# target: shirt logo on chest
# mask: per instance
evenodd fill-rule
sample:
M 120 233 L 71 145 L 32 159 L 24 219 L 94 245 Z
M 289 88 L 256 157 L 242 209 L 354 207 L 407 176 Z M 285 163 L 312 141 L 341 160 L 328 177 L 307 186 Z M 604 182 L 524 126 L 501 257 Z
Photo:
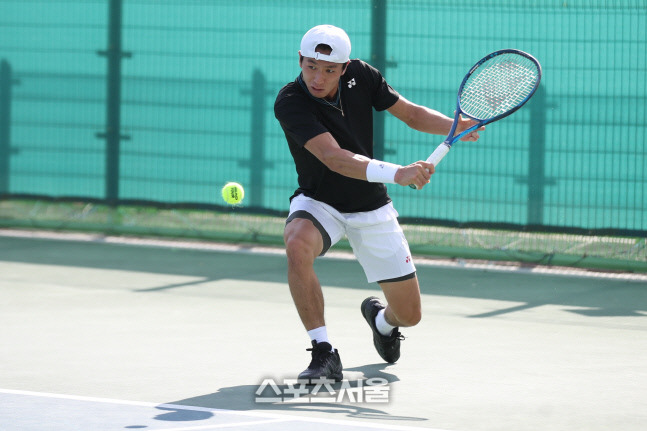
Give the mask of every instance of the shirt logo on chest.
M 351 88 L 356 85 L 355 79 L 353 77 L 351 80 L 347 82 L 348 88 Z

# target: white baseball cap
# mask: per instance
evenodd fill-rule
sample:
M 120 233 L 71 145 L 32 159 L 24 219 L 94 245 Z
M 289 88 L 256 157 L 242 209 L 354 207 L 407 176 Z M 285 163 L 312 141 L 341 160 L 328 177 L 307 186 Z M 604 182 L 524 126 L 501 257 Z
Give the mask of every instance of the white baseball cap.
M 301 42 L 300 53 L 303 56 L 336 63 L 345 63 L 350 60 L 351 44 L 349 37 L 343 29 L 330 25 L 320 25 L 312 28 L 304 35 Z M 315 51 L 315 48 L 321 44 L 329 45 L 332 49 L 330 55 L 323 54 Z

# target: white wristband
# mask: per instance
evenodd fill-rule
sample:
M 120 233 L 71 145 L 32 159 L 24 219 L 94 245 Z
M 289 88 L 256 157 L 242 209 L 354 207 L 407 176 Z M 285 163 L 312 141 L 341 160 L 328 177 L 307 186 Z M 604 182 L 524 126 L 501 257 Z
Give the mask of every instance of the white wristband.
M 371 182 L 388 183 L 395 184 L 395 175 L 397 171 L 401 166 L 394 164 L 374 159 L 372 159 L 367 166 L 366 173 L 367 181 Z

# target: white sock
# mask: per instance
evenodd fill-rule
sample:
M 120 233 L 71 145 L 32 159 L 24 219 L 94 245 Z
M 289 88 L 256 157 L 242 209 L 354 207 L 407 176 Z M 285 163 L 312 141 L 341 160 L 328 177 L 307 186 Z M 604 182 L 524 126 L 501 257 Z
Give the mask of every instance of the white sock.
M 385 320 L 385 309 L 381 309 L 378 313 L 375 319 L 376 327 L 378 331 L 381 334 L 385 336 L 391 335 L 392 332 L 396 327 L 391 325 Z
M 309 336 L 312 341 L 317 341 L 315 342 L 320 343 L 325 342 L 330 344 L 330 342 L 328 338 L 326 326 L 323 326 L 307 331 Z

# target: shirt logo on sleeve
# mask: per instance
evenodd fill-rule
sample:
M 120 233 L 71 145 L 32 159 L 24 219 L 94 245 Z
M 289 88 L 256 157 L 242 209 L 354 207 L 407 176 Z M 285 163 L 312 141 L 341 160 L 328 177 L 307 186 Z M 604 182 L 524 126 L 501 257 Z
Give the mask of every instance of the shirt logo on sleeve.
M 350 88 L 351 88 L 356 85 L 355 79 L 353 77 L 350 81 L 349 80 L 347 84 L 349 89 Z

